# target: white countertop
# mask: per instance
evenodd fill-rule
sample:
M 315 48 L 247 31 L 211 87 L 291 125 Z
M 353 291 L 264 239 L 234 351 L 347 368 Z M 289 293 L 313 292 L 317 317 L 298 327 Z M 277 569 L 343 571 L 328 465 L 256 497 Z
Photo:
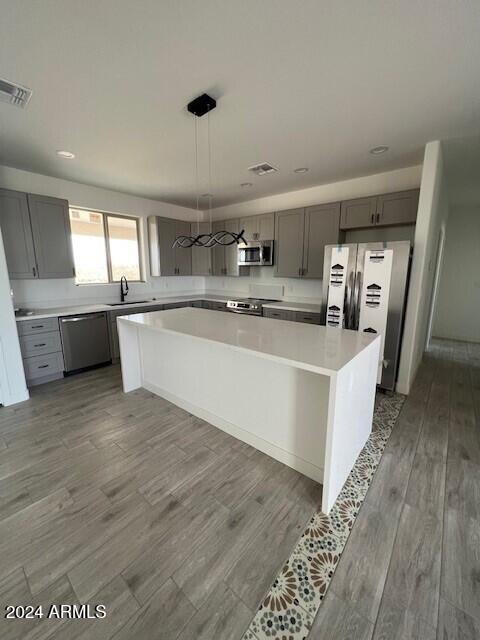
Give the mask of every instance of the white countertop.
M 268 308 L 284 310 L 306 312 L 319 314 L 321 306 L 320 303 L 315 304 L 309 303 L 300 303 L 284 301 L 280 301 L 282 302 L 267 303 L 263 305 L 264 308 Z
M 89 313 L 94 313 L 106 311 L 128 310 L 133 308 L 138 309 L 151 306 L 181 302 L 200 300 L 204 300 L 220 302 L 226 302 L 230 297 L 210 295 L 204 295 L 176 296 L 151 299 L 145 302 L 128 301 L 124 304 L 116 304 L 112 305 L 107 303 L 103 304 L 78 305 L 65 307 L 56 307 L 32 310 L 28 315 L 17 315 L 15 320 L 22 321 L 33 319 L 40 319 L 54 317 L 65 316 Z
M 16 316 L 16 321 L 22 321 L 30 319 L 41 319 L 55 317 L 98 312 L 115 310 L 147 307 L 157 305 L 198 300 L 205 300 L 219 302 L 225 302 L 233 298 L 246 297 L 238 294 L 223 295 L 209 294 L 195 294 L 191 295 L 184 295 L 165 297 L 161 297 L 142 302 L 128 301 L 122 305 L 111 305 L 107 303 L 99 303 L 84 305 L 78 305 L 46 308 L 42 309 L 32 309 L 28 315 L 20 315 Z M 290 302 L 280 301 L 282 302 L 268 303 L 262 306 L 269 308 L 296 311 L 304 311 L 314 313 L 320 313 L 320 304 L 315 304 Z
M 120 317 L 119 322 L 154 331 L 175 333 L 224 344 L 236 350 L 253 352 L 258 356 L 324 375 L 332 376 L 374 341 L 380 339 L 379 336 L 352 331 L 240 314 L 220 314 L 214 311 L 194 308 L 182 308 Z

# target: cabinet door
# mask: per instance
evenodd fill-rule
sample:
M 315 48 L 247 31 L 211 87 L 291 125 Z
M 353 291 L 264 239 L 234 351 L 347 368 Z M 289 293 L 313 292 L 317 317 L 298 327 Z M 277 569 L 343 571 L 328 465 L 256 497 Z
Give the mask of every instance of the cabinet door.
M 172 247 L 176 237 L 176 229 L 175 220 L 159 218 L 157 220 L 158 245 L 159 259 L 159 273 L 155 273 L 154 275 L 166 276 L 171 276 L 175 275 L 175 270 L 176 266 L 175 261 L 175 249 Z
M 250 217 L 239 219 L 239 231 L 243 229 L 245 230 L 244 236 L 247 241 L 253 241 L 257 239 L 259 231 L 258 228 L 258 216 L 250 216 Z
M 212 257 L 212 266 L 213 274 L 219 276 L 225 275 L 225 268 L 226 270 L 225 261 L 225 246 L 216 245 L 211 249 Z M 212 232 L 215 233 L 225 228 L 225 222 L 221 221 L 217 221 L 212 223 Z
M 68 202 L 65 200 L 37 195 L 28 194 L 28 202 L 30 213 L 36 258 L 40 278 L 73 278 L 75 273 L 71 237 L 71 233 Z
M 375 224 L 375 218 L 377 211 L 377 197 L 369 197 L 367 198 L 362 198 L 346 201 L 341 203 L 341 219 L 340 226 L 341 230 L 367 227 L 371 226 Z
M 274 239 L 275 215 L 273 212 L 258 216 L 258 235 L 256 239 L 261 240 L 270 240 Z
M 332 203 L 334 204 L 319 205 L 306 208 L 305 213 L 304 251 L 303 258 L 303 276 L 310 278 L 323 278 L 324 250 L 327 244 L 337 244 L 339 240 L 340 203 Z
M 0 189 L 0 221 L 9 275 L 13 279 L 22 279 L 38 277 L 27 198 L 26 194 L 10 190 Z
M 176 275 L 192 275 L 192 252 L 190 248 L 175 247 L 175 261 Z M 191 222 L 175 221 L 175 235 L 177 236 L 181 235 L 190 236 L 191 232 Z
M 302 208 L 284 211 L 277 212 L 275 218 L 275 260 L 274 275 L 280 277 L 297 277 L 301 276 L 303 265 L 304 220 L 306 211 Z
M 212 275 L 212 251 L 210 248 L 198 247 L 192 246 L 192 275 Z M 195 237 L 200 234 L 206 234 L 210 233 L 210 224 L 207 222 L 202 222 L 198 224 L 196 223 L 191 223 L 191 235 Z
M 225 267 L 226 271 L 225 275 L 232 276 L 239 276 L 238 257 L 238 246 L 236 242 L 230 245 L 225 247 Z M 224 229 L 227 231 L 238 234 L 239 232 L 239 219 L 235 220 L 229 220 L 224 223 Z
M 419 192 L 416 188 L 416 190 L 406 191 L 378 196 L 377 213 L 377 225 L 388 225 L 411 224 L 415 223 L 417 215 Z

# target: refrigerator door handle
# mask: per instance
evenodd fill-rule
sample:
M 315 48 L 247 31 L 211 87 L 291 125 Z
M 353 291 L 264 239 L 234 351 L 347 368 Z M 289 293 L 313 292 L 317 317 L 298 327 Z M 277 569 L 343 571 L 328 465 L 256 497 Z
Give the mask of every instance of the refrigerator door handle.
M 355 289 L 353 305 L 353 313 L 354 317 L 353 320 L 354 324 L 352 328 L 358 330 L 359 325 L 360 313 L 361 294 L 362 284 L 362 271 L 357 271 L 355 282 Z
M 349 274 L 346 291 L 345 310 L 344 317 L 345 315 L 345 328 L 348 329 L 352 328 L 352 322 L 353 300 L 354 278 L 354 273 L 352 270 Z

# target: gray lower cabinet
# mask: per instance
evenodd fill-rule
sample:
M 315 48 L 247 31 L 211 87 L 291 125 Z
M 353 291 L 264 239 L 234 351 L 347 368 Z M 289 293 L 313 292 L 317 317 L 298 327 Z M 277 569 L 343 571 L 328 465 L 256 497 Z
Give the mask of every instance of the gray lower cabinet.
M 71 236 L 68 202 L 61 199 L 6 190 L 0 190 L 0 222 L 4 243 L 9 274 L 12 279 L 55 278 L 71 278 L 75 276 Z
M 117 318 L 121 316 L 163 310 L 166 305 L 159 304 L 145 307 L 136 307 L 110 311 L 108 314 L 108 319 L 110 342 L 110 347 L 112 359 L 112 362 L 118 362 L 120 358 L 119 340 L 118 335 L 117 322 Z
M 308 312 L 298 311 L 294 312 L 295 316 L 295 321 L 298 322 L 320 325 L 320 313 Z
M 275 224 L 275 266 L 274 275 L 280 277 L 293 277 L 322 278 L 323 274 L 324 245 L 338 243 L 339 236 L 340 203 L 328 204 L 277 212 Z
M 263 316 L 268 318 L 293 321 L 296 319 L 294 311 L 278 309 L 268 308 L 263 308 Z
M 25 279 L 38 277 L 28 205 L 26 193 L 0 189 L 0 226 L 2 233 L 9 275 L 13 279 Z
M 27 386 L 29 387 L 47 382 L 63 377 L 64 365 L 62 346 L 57 317 L 40 320 L 33 320 L 17 321 L 17 326 Z
M 45 196 L 28 194 L 28 200 L 39 278 L 70 278 L 75 276 L 68 201 Z
M 275 226 L 275 258 L 274 275 L 280 277 L 301 277 L 303 265 L 304 229 L 305 212 L 304 208 L 297 208 L 276 213 Z
M 410 190 L 345 201 L 341 203 L 341 215 L 340 226 L 342 230 L 379 226 L 386 226 L 412 224 L 416 222 L 419 195 L 419 189 Z
M 191 230 L 191 224 L 187 222 L 156 216 L 150 216 L 148 219 L 148 227 L 150 262 L 150 270 L 152 276 L 192 275 L 192 248 L 173 247 L 176 238 L 181 235 L 190 236 Z
M 212 275 L 212 249 L 194 246 L 191 251 L 192 253 L 192 275 L 206 275 L 204 276 Z M 191 223 L 191 235 L 194 237 L 200 234 L 210 234 L 210 224 L 207 222 Z

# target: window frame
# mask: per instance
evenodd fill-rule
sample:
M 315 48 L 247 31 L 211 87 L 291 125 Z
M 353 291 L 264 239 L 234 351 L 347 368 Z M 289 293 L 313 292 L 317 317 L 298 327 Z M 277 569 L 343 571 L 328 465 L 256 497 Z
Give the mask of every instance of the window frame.
M 70 210 L 77 210 L 89 212 L 101 215 L 104 235 L 106 261 L 108 281 L 104 282 L 74 283 L 78 286 L 94 286 L 114 284 L 119 284 L 121 280 L 114 280 L 112 274 L 112 267 L 110 247 L 110 236 L 108 226 L 108 218 L 110 217 L 130 220 L 135 222 L 136 226 L 137 241 L 139 268 L 139 280 L 128 280 L 128 282 L 137 283 L 145 282 L 143 270 L 141 235 L 140 218 L 135 216 L 107 212 L 83 207 L 69 206 L 69 221 L 70 219 Z

